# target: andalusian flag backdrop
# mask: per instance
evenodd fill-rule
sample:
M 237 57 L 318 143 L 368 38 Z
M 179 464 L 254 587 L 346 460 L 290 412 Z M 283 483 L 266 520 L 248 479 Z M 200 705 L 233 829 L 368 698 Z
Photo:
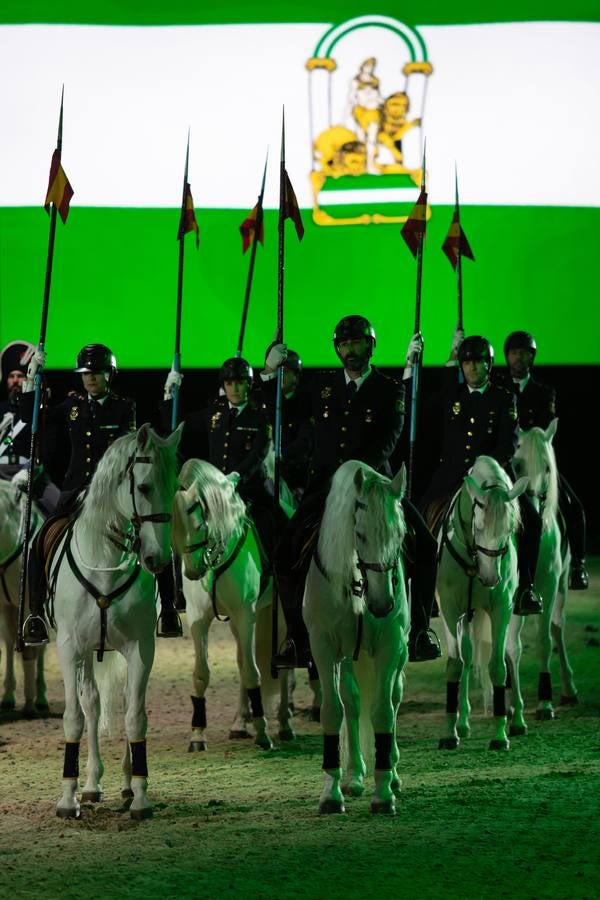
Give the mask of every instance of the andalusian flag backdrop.
M 43 206 L 63 84 L 65 92 L 62 162 L 75 191 L 67 224 L 58 223 L 47 345 L 51 367 L 71 367 L 76 349 L 92 340 L 110 344 L 123 367 L 169 367 L 173 352 L 182 156 L 191 129 L 189 171 L 202 243 L 196 253 L 193 235 L 187 235 L 182 342 L 182 366 L 214 367 L 236 351 L 248 261 L 240 249 L 239 224 L 254 205 L 268 147 L 270 160 L 265 197 L 265 243 L 258 250 L 245 353 L 254 364 L 261 362 L 276 326 L 278 163 L 282 105 L 286 120 L 286 164 L 307 230 L 301 245 L 286 223 L 286 338 L 308 365 L 332 365 L 331 330 L 342 314 L 361 313 L 371 318 L 378 336 L 376 361 L 381 365 L 401 365 L 414 316 L 415 263 L 399 232 L 417 197 L 423 139 L 427 144 L 428 223 L 424 257 L 422 316 L 427 365 L 445 360 L 456 319 L 456 280 L 441 249 L 454 207 L 454 170 L 458 167 L 462 222 L 477 261 L 464 266 L 464 317 L 466 332 L 487 334 L 498 348 L 509 330 L 526 328 L 537 335 L 540 363 L 600 363 L 600 154 L 598 120 L 600 84 L 600 28 L 597 2 L 575 0 L 570 4 L 524 0 L 405 3 L 363 0 L 324 0 L 208 3 L 154 0 L 143 3 L 5 0 L 0 6 L 0 342 L 38 339 L 48 228 Z

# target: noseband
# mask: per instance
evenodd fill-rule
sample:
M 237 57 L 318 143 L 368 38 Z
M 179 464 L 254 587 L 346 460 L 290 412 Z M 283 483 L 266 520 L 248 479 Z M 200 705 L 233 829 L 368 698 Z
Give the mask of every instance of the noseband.
M 399 555 L 394 558 L 388 565 L 381 563 L 370 563 L 363 560 L 357 550 L 357 566 L 361 575 L 360 579 L 352 581 L 351 588 L 353 595 L 366 600 L 368 596 L 368 571 L 372 571 L 378 573 L 385 573 L 392 570 L 392 587 L 394 594 L 398 583 L 398 567 Z M 368 505 L 357 500 L 355 504 L 355 510 L 361 509 L 365 510 L 368 509 Z M 355 530 L 355 536 L 363 541 L 365 538 L 363 534 Z M 389 602 L 386 616 L 393 608 L 393 601 Z M 368 607 L 371 612 L 371 608 L 367 602 Z
M 133 512 L 130 520 L 134 533 L 130 548 L 119 542 L 109 534 L 108 539 L 125 552 L 139 552 L 140 546 L 140 532 L 143 522 L 150 522 L 168 524 L 171 520 L 171 513 L 154 513 L 146 515 L 140 515 L 136 504 L 135 491 L 134 468 L 136 463 L 152 464 L 153 460 L 150 456 L 137 456 L 133 453 L 128 459 L 125 469 L 118 480 L 122 482 L 127 475 L 129 479 L 129 490 Z M 131 540 L 129 536 L 118 529 L 112 524 L 110 529 L 126 541 Z

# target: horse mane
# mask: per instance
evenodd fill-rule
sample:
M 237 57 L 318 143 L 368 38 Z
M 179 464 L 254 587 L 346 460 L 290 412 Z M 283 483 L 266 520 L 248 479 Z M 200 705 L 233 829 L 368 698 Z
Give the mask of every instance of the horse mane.
M 543 509 L 542 519 L 544 527 L 548 527 L 556 517 L 558 506 L 558 473 L 555 453 L 552 443 L 546 439 L 545 431 L 538 427 L 534 427 L 529 430 L 521 433 L 517 450 L 514 457 L 515 461 L 522 461 L 523 467 L 523 474 L 528 476 L 533 482 L 539 478 L 544 479 L 547 484 L 546 500 Z
M 145 452 L 137 447 L 138 433 L 134 432 L 117 438 L 100 459 L 89 486 L 78 521 L 82 536 L 89 541 L 102 542 L 104 550 L 111 547 L 106 526 L 110 524 L 118 525 L 124 516 L 117 506 L 118 490 L 126 473 L 130 458 Z M 149 428 L 148 441 L 160 451 L 156 455 L 153 473 L 153 485 L 167 496 L 171 497 L 175 492 L 176 484 L 176 447 L 169 446 L 166 439 L 159 436 Z
M 231 538 L 239 538 L 243 530 L 246 518 L 246 505 L 233 484 L 221 471 L 206 460 L 189 459 L 184 464 L 179 475 L 179 484 L 182 489 L 188 491 L 194 485 L 197 497 L 201 502 L 206 512 L 206 522 L 209 541 L 226 545 Z M 173 542 L 176 547 L 181 549 L 185 542 L 185 527 L 181 502 L 176 502 L 174 507 L 173 526 Z
M 376 472 L 366 464 L 350 459 L 338 468 L 332 480 L 319 533 L 318 548 L 319 559 L 328 576 L 340 579 L 344 585 L 349 586 L 354 577 L 356 562 L 355 521 L 357 492 L 354 480 L 357 470 L 362 469 L 364 476 L 361 498 L 366 502 L 368 520 L 365 525 L 370 540 L 380 548 L 379 561 L 387 564 L 397 557 L 404 539 L 406 527 L 400 500 L 389 491 L 390 479 Z M 343 602 L 345 592 L 339 592 L 336 596 Z
M 8 480 L 0 479 L 0 521 L 3 532 L 10 531 L 11 535 L 11 540 L 15 539 L 17 535 L 20 531 L 23 514 L 23 508 L 19 502 L 20 494 L 18 490 L 12 482 Z M 11 504 L 19 511 L 17 516 L 11 515 Z
M 470 473 L 472 478 L 482 487 L 490 488 L 486 492 L 488 496 L 486 507 L 486 523 L 494 534 L 504 529 L 516 532 L 521 528 L 521 514 L 517 498 L 506 503 L 504 493 L 513 487 L 513 483 L 505 471 L 495 459 L 481 454 L 476 460 Z

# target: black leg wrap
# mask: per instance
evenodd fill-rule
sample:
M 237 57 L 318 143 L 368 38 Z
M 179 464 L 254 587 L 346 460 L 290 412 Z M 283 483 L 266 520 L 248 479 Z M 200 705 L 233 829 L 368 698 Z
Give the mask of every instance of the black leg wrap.
M 456 713 L 458 709 L 459 682 L 447 682 L 447 688 L 446 711 L 448 713 Z
M 261 687 L 256 687 L 247 690 L 253 718 L 262 718 L 264 714 L 261 691 Z
M 504 685 L 493 687 L 493 713 L 494 717 L 506 716 L 506 709 L 505 696 L 506 690 Z
M 323 762 L 322 769 L 327 770 L 336 769 L 340 768 L 339 734 L 333 735 L 329 735 L 325 734 L 323 737 Z
M 552 701 L 552 692 L 551 677 L 549 672 L 540 672 L 538 684 L 538 699 L 541 701 Z
M 199 698 L 191 695 L 191 698 L 193 705 L 192 728 L 206 728 L 207 723 L 206 716 L 206 702 L 205 698 Z
M 391 769 L 391 763 L 392 733 L 375 733 L 375 770 L 387 770 Z
M 68 779 L 76 779 L 79 775 L 79 755 L 80 743 L 78 742 L 65 742 L 65 748 L 63 774 L 63 778 Z
M 146 747 L 146 740 L 136 741 L 130 742 L 131 755 L 132 759 L 132 776 L 137 777 L 147 777 L 148 775 Z

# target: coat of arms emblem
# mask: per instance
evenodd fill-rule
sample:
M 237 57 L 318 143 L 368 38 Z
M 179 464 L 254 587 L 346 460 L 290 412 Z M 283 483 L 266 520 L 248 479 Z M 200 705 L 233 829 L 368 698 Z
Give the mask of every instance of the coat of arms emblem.
M 317 225 L 357 225 L 405 222 L 417 196 L 421 179 L 422 131 L 428 78 L 433 72 L 423 39 L 415 29 L 389 17 L 363 16 L 329 28 L 317 44 L 306 65 L 309 74 L 310 128 L 313 164 L 310 176 L 313 199 L 313 219 Z

